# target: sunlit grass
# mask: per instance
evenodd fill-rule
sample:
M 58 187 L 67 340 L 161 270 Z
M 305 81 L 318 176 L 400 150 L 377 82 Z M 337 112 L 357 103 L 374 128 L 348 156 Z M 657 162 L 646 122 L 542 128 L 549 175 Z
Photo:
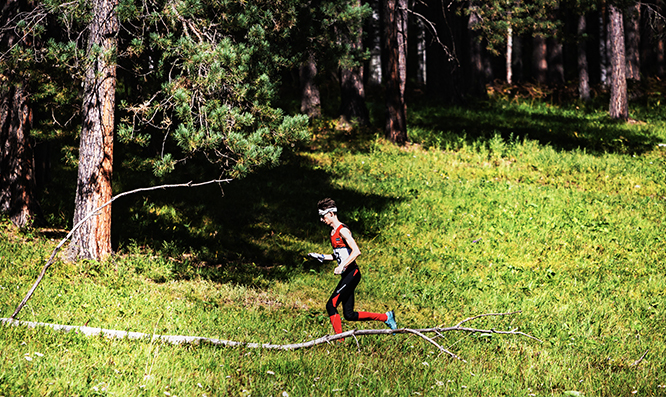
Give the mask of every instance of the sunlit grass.
M 313 339 L 331 332 L 323 306 L 337 279 L 331 268 L 304 260 L 305 252 L 329 250 L 326 228 L 319 223 L 314 209 L 317 199 L 330 195 L 339 201 L 340 218 L 350 226 L 363 252 L 359 260 L 364 277 L 357 291 L 357 309 L 377 311 L 395 309 L 401 326 L 417 328 L 453 324 L 474 314 L 523 311 L 515 316 L 479 319 L 471 325 L 500 329 L 518 328 L 545 341 L 541 343 L 521 337 L 454 334 L 442 336 L 441 343 L 467 360 L 467 364 L 438 354 L 424 340 L 403 335 L 367 338 L 292 353 L 207 346 L 174 346 L 144 341 L 122 341 L 63 334 L 45 329 L 0 328 L 0 395 L 96 395 L 237 396 L 444 395 L 571 396 L 664 395 L 666 391 L 665 337 L 666 245 L 663 230 L 666 219 L 666 150 L 655 143 L 666 142 L 666 131 L 658 124 L 609 127 L 608 136 L 621 133 L 627 140 L 603 145 L 593 131 L 606 125 L 603 117 L 508 103 L 495 117 L 482 111 L 428 109 L 410 132 L 419 143 L 401 149 L 369 134 L 344 150 L 325 150 L 335 134 L 322 131 L 312 147 L 299 151 L 282 166 L 224 187 L 224 197 L 218 191 L 152 194 L 115 211 L 134 214 L 124 222 L 118 255 L 107 263 L 56 263 L 21 314 L 20 319 L 163 334 L 195 335 L 249 342 L 292 343 Z M 56 241 L 33 233 L 16 233 L 4 220 L 0 240 L 0 310 L 3 317 L 9 316 L 34 280 Z M 448 112 L 461 119 L 480 120 L 467 135 L 442 129 L 436 118 Z M 575 121 L 557 124 L 552 144 L 542 138 L 551 133 L 531 121 L 538 114 Z M 384 324 L 344 322 L 345 327 L 374 328 Z M 567 144 L 576 132 L 587 137 Z M 588 127 L 569 133 L 567 128 L 584 124 Z M 535 134 L 520 134 L 531 127 Z

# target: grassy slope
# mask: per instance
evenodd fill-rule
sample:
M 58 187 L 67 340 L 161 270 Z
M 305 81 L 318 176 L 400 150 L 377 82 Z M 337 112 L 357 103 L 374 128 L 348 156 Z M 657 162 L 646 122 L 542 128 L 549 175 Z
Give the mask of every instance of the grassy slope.
M 664 338 L 666 275 L 663 234 L 666 169 L 666 150 L 655 145 L 666 140 L 662 122 L 605 128 L 598 115 L 575 115 L 546 108 L 505 105 L 504 110 L 478 111 L 427 109 L 414 120 L 412 134 L 425 144 L 400 150 L 368 135 L 351 139 L 322 132 L 311 148 L 304 148 L 283 166 L 224 187 L 224 198 L 217 188 L 199 192 L 163 192 L 118 204 L 115 211 L 122 220 L 119 253 L 113 264 L 56 264 L 21 314 L 21 319 L 168 334 L 197 335 L 252 342 L 290 343 L 307 340 L 331 332 L 322 306 L 336 280 L 331 268 L 304 261 L 302 253 L 327 250 L 326 229 L 317 222 L 313 204 L 324 195 L 338 199 L 342 219 L 349 224 L 363 251 L 360 263 L 365 276 L 357 292 L 357 309 L 379 311 L 395 308 L 402 327 L 450 325 L 475 314 L 521 310 L 517 316 L 476 320 L 472 325 L 502 329 L 517 327 L 544 340 L 543 345 L 524 338 L 458 334 L 444 336 L 442 342 L 469 362 L 465 364 L 436 354 L 429 345 L 415 337 L 367 337 L 344 344 L 293 352 L 279 352 L 119 341 L 19 328 L 0 328 L 0 395 L 253 395 L 258 396 L 419 395 L 577 395 L 666 395 L 666 342 Z M 0 239 L 0 316 L 9 316 L 37 275 L 55 240 L 11 231 L 5 221 Z M 532 120 L 550 119 L 548 130 L 532 124 L 534 140 L 513 138 L 511 124 L 528 131 Z M 382 324 L 345 323 L 345 327 L 371 328 Z M 648 356 L 637 366 L 630 365 L 648 349 Z M 457 122 L 427 124 L 438 118 Z

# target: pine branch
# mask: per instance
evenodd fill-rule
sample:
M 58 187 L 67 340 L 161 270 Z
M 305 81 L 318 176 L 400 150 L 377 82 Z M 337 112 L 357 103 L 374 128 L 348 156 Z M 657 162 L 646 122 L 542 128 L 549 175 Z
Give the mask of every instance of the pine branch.
M 194 183 L 190 182 L 181 184 L 169 184 L 144 188 L 140 188 L 118 194 L 102 205 L 98 207 L 89 213 L 73 227 L 67 235 L 61 240 L 52 253 L 32 287 L 9 319 L 13 321 L 24 306 L 31 297 L 35 290 L 42 280 L 45 275 L 47 270 L 53 263 L 58 252 L 62 247 L 71 237 L 76 230 L 91 217 L 96 215 L 99 211 L 109 205 L 117 199 L 135 193 L 169 188 L 184 187 L 198 187 L 215 183 L 230 182 L 232 179 L 225 179 L 223 180 L 214 180 L 198 183 Z

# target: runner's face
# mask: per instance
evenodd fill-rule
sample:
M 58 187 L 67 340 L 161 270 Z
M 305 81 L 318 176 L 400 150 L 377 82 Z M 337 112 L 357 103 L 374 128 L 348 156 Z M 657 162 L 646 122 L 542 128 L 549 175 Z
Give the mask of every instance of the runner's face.
M 320 217 L 320 221 L 328 225 L 330 225 L 332 221 L 332 213 L 330 212 L 328 213 L 327 213 L 323 216 Z

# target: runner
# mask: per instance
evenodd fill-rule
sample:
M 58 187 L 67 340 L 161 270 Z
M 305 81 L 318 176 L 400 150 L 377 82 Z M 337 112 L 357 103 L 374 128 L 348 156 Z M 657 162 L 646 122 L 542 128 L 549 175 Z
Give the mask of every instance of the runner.
M 338 219 L 336 204 L 332 199 L 326 198 L 318 202 L 318 208 L 320 220 L 332 228 L 331 235 L 331 242 L 333 249 L 333 254 L 308 253 L 308 256 L 322 262 L 336 260 L 338 265 L 334 270 L 334 274 L 341 274 L 341 279 L 325 306 L 335 333 L 342 333 L 341 319 L 336 307 L 342 302 L 344 318 L 348 321 L 383 321 L 392 329 L 396 329 L 397 325 L 393 310 L 385 313 L 359 312 L 354 311 L 354 292 L 361 279 L 361 273 L 355 260 L 361 253 L 348 227 Z

